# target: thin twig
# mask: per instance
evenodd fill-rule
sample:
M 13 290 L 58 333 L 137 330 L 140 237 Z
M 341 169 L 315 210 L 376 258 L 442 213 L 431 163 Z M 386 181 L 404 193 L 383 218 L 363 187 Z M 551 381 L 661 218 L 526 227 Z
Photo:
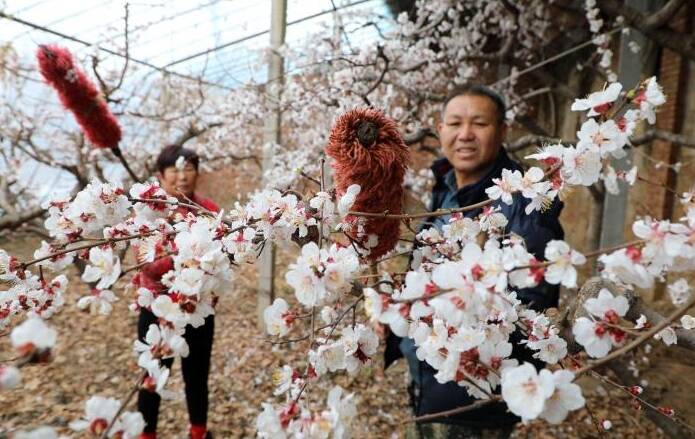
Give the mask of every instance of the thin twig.
M 319 186 L 321 186 L 321 184 L 319 180 L 307 174 L 303 171 L 299 171 L 301 172 L 299 174 L 303 177 L 316 184 Z
M 636 240 L 617 245 L 598 249 L 584 254 L 585 258 L 589 258 L 612 252 L 618 250 L 629 247 L 641 247 L 647 243 L 643 240 Z M 558 263 L 554 261 L 544 261 L 533 264 L 516 267 L 507 272 L 510 273 L 519 270 L 534 268 L 541 268 Z
M 655 412 L 691 431 L 695 432 L 695 427 L 688 424 L 682 420 L 674 416 L 670 416 L 663 412 L 656 406 L 649 402 L 632 392 L 625 386 L 621 385 L 598 373 L 594 371 L 591 371 L 591 376 L 605 383 L 613 386 L 626 393 L 632 397 L 638 400 L 641 404 L 645 405 L 651 409 Z
M 588 402 L 589 401 L 585 401 L 585 408 L 589 414 L 591 419 L 592 423 L 595 427 L 600 438 L 605 436 L 604 431 L 602 427 L 598 422 L 595 417 L 593 412 L 590 408 Z
M 125 75 L 127 71 L 130 58 L 129 47 L 129 42 L 130 38 L 129 31 L 129 12 L 130 4 L 126 2 L 124 9 L 124 34 L 125 46 L 124 48 L 125 52 L 124 63 L 118 82 L 114 87 L 109 90 L 109 95 L 121 87 L 123 83 Z
M 509 81 L 517 79 L 521 76 L 524 75 L 571 54 L 586 47 L 593 45 L 595 37 L 570 48 L 558 54 L 543 60 L 520 71 L 511 74 L 489 85 L 489 86 L 494 87 Z M 610 36 L 622 30 L 622 27 L 616 27 L 600 35 Z
M 139 234 L 116 238 L 110 238 L 97 241 L 87 244 L 53 253 L 43 257 L 34 259 L 28 262 L 20 264 L 21 269 L 23 269 L 39 262 L 59 256 L 72 252 L 88 249 L 95 247 L 139 238 L 149 236 L 155 233 L 154 231 Z M 169 231 L 166 235 L 174 233 Z
M 380 212 L 366 212 L 352 211 L 348 212 L 349 215 L 365 217 L 397 219 L 413 219 L 433 217 L 453 214 L 454 213 L 465 212 L 479 209 L 491 204 L 494 200 L 488 198 L 487 200 L 460 208 L 441 209 L 431 212 L 424 212 L 413 214 L 391 214 L 387 211 L 379 213 Z
M 132 169 L 127 161 L 118 145 L 111 148 L 112 153 L 116 156 L 124 167 L 131 178 L 136 182 L 140 182 L 142 181 L 135 173 Z
M 120 275 L 119 278 L 132 271 L 138 270 L 139 269 L 147 265 L 168 257 L 174 254 L 170 252 L 166 252 L 166 254 L 157 257 L 152 261 L 147 261 L 133 265 L 122 270 Z
M 188 203 L 182 202 L 178 200 L 162 199 L 144 199 L 140 198 L 128 197 L 128 200 L 132 202 L 151 203 L 169 204 L 178 206 L 185 207 L 192 210 L 202 210 L 205 212 L 213 213 L 199 205 L 195 204 Z
M 114 416 L 100 436 L 100 439 L 104 439 L 108 437 L 109 432 L 129 402 L 137 392 L 140 388 L 140 386 L 145 378 L 147 377 L 147 372 L 144 372 L 138 379 L 125 399 Z
M 493 395 L 490 399 L 478 401 L 469 405 L 448 410 L 430 414 L 420 416 L 412 418 L 409 422 L 420 422 L 443 418 L 462 413 L 477 409 L 502 400 L 501 396 L 497 395 Z

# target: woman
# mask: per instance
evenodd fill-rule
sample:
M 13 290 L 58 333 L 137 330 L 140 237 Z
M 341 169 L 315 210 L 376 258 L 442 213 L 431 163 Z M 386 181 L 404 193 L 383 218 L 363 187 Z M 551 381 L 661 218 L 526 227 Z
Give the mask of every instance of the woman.
M 185 392 L 190 424 L 188 436 L 192 439 L 211 439 L 212 435 L 207 429 L 208 395 L 208 379 L 214 332 L 214 315 L 209 315 L 202 326 L 195 328 L 187 325 L 184 336 L 189 346 L 189 355 L 182 359 L 182 372 L 185 385 Z M 192 202 L 214 212 L 218 212 L 219 208 L 213 201 L 201 197 L 195 193 L 198 174 L 199 157 L 194 151 L 175 145 L 168 145 L 160 152 L 156 164 L 158 170 L 157 177 L 161 186 L 168 194 L 183 201 Z M 157 421 L 161 397 L 155 392 L 141 389 L 138 396 L 138 408 L 147 424 L 140 439 L 156 439 Z M 132 281 L 136 286 L 158 291 L 165 289 L 161 282 L 161 277 L 173 268 L 173 262 L 170 256 L 145 265 Z M 148 309 L 142 308 L 140 314 L 138 324 L 138 338 L 144 342 L 149 325 L 158 323 L 157 317 Z M 161 360 L 163 365 L 170 368 L 174 359 Z M 189 210 L 180 206 L 177 211 L 185 215 Z M 183 168 L 179 161 L 183 158 Z

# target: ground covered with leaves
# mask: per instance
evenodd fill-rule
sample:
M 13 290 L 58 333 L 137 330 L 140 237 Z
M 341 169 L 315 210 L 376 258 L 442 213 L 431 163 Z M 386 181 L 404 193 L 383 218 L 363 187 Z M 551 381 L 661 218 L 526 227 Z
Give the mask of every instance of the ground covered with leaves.
M 0 393 L 0 438 L 7 437 L 14 431 L 48 424 L 70 437 L 82 437 L 69 430 L 68 423 L 82 416 L 86 400 L 94 394 L 124 399 L 140 373 L 132 347 L 136 331 L 137 315 L 127 310 L 131 297 L 125 297 L 120 288 L 128 279 L 122 280 L 114 290 L 119 292 L 119 299 L 111 316 L 98 316 L 82 313 L 74 303 L 89 290 L 73 273 L 65 307 L 49 321 L 58 330 L 59 339 L 52 363 L 24 368 L 22 388 Z M 210 384 L 211 397 L 209 426 L 218 438 L 246 438 L 254 436 L 255 419 L 263 401 L 281 401 L 272 396 L 273 386 L 271 376 L 274 369 L 284 364 L 301 365 L 307 342 L 279 345 L 268 344 L 266 336 L 257 329 L 255 275 L 254 267 L 240 269 L 234 289 L 222 298 L 218 307 Z M 588 408 L 575 412 L 561 427 L 539 422 L 517 427 L 513 438 L 583 438 L 594 437 L 657 438 L 664 437 L 649 420 L 631 406 L 629 397 L 619 391 L 585 380 Z M 342 374 L 333 381 L 358 396 L 358 419 L 354 426 L 354 438 L 403 438 L 411 418 L 406 389 L 407 373 L 403 360 L 384 373 L 381 358 L 353 378 Z M 168 385 L 177 398 L 163 402 L 160 414 L 159 431 L 162 438 L 186 438 L 187 416 L 180 366 L 177 361 Z M 666 370 L 675 370 L 671 381 L 660 371 L 664 392 L 672 392 L 678 406 L 694 406 L 692 392 L 678 389 L 678 380 L 694 372 L 695 368 L 678 358 L 666 359 Z M 326 379 L 309 394 L 315 407 L 325 402 L 326 393 L 332 384 Z M 11 357 L 8 337 L 0 337 L 0 361 L 7 361 Z M 595 424 L 607 418 L 613 425 L 610 431 L 601 432 Z M 280 295 L 289 296 L 290 292 L 279 282 Z M 132 400 L 127 409 L 136 410 Z M 5 242 L 0 247 L 10 250 Z

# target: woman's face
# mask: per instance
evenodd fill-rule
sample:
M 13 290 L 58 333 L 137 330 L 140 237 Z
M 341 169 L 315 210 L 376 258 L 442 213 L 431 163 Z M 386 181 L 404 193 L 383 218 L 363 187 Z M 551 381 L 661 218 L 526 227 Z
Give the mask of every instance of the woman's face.
M 191 198 L 195 190 L 198 174 L 195 166 L 190 163 L 186 162 L 183 169 L 178 169 L 174 166 L 167 167 L 163 172 L 158 172 L 157 176 L 159 180 L 161 187 L 166 191 L 168 195 L 180 198 L 186 197 Z

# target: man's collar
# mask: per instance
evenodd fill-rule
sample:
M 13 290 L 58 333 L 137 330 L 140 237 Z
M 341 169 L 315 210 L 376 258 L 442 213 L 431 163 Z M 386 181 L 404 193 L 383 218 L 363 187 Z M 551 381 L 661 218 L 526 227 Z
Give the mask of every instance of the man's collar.
M 459 188 L 458 189 L 458 184 L 456 178 L 455 169 L 454 171 L 453 167 L 444 175 L 443 180 L 444 184 L 448 187 L 449 190 L 453 192 L 457 192 Z

